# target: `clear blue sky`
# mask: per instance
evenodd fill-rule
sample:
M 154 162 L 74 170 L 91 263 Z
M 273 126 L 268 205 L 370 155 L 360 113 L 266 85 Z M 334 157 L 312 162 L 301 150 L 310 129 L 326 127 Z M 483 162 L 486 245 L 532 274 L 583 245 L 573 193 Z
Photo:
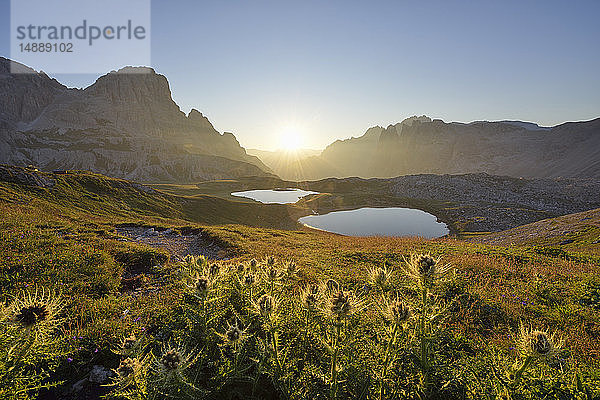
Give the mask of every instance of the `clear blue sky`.
M 567 121 L 591 119 L 600 116 L 600 1 L 311 1 L 213 1 L 155 0 L 152 4 L 152 67 L 169 78 L 174 99 L 185 112 L 195 107 L 207 115 L 219 131 L 233 131 L 245 147 L 275 148 L 285 127 L 294 126 L 303 134 L 305 147 L 322 148 L 335 139 L 361 135 L 370 126 L 394 123 L 414 114 L 424 114 L 450 121 L 517 119 L 552 125 Z M 0 55 L 9 56 L 9 0 L 0 0 Z M 56 76 L 68 86 L 87 86 L 95 80 L 95 76 Z

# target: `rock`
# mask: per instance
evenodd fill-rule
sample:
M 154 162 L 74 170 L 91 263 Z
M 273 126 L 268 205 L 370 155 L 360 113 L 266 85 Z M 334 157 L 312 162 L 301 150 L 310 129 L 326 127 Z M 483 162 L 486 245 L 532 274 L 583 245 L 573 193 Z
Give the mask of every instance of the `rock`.
M 91 371 L 88 379 L 91 383 L 95 383 L 100 384 L 107 382 L 113 374 L 111 370 L 100 365 L 94 365 Z
M 46 188 L 51 188 L 55 185 L 56 181 L 35 170 L 24 168 L 0 165 L 0 181 L 2 181 Z

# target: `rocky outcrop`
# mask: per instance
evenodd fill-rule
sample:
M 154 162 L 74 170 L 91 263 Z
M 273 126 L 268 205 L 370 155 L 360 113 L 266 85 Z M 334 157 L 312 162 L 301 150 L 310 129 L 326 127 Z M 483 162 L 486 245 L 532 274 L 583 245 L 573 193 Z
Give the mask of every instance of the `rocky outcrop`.
M 33 169 L 10 166 L 4 165 L 0 165 L 0 181 L 19 184 L 20 185 L 35 186 L 43 188 L 52 188 L 56 183 L 54 179 L 49 178 L 43 174 L 39 173 Z
M 128 67 L 106 74 L 86 89 L 69 89 L 42 73 L 10 74 L 10 60 L 0 59 L 0 131 L 0 163 L 25 166 L 32 164 L 43 170 L 62 169 L 82 169 L 131 180 L 155 182 L 188 182 L 201 180 L 269 175 L 269 170 L 258 158 L 248 155 L 231 133 L 220 134 L 203 114 L 194 109 L 186 116 L 173 101 L 167 79 L 150 68 Z M 20 69 L 28 67 L 16 64 Z

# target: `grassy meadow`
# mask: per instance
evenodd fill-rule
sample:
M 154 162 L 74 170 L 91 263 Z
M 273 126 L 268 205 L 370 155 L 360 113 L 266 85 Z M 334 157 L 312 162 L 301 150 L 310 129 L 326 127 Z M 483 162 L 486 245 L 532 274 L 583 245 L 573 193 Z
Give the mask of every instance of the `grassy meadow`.
M 0 294 L 2 307 L 0 341 L 0 398 L 133 399 L 195 398 L 220 399 L 394 399 L 398 398 L 445 399 L 594 399 L 600 397 L 600 256 L 589 235 L 575 235 L 566 250 L 545 241 L 499 246 L 447 238 L 428 240 L 418 238 L 346 237 L 300 227 L 295 222 L 301 207 L 257 204 L 198 193 L 195 188 L 146 191 L 123 181 L 87 173 L 56 176 L 53 189 L 0 181 Z M 220 247 L 221 261 L 199 257 L 176 258 L 163 249 L 124 240 L 117 229 L 124 224 L 171 229 L 178 233 L 196 229 Z

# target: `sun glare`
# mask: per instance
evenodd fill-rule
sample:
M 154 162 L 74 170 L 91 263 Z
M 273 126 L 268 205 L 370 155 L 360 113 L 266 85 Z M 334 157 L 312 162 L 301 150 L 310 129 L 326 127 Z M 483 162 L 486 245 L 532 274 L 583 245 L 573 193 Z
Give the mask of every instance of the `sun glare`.
M 290 152 L 291 151 L 295 151 L 301 148 L 303 144 L 303 139 L 300 130 L 294 127 L 286 127 L 282 132 L 280 140 L 280 149 Z

